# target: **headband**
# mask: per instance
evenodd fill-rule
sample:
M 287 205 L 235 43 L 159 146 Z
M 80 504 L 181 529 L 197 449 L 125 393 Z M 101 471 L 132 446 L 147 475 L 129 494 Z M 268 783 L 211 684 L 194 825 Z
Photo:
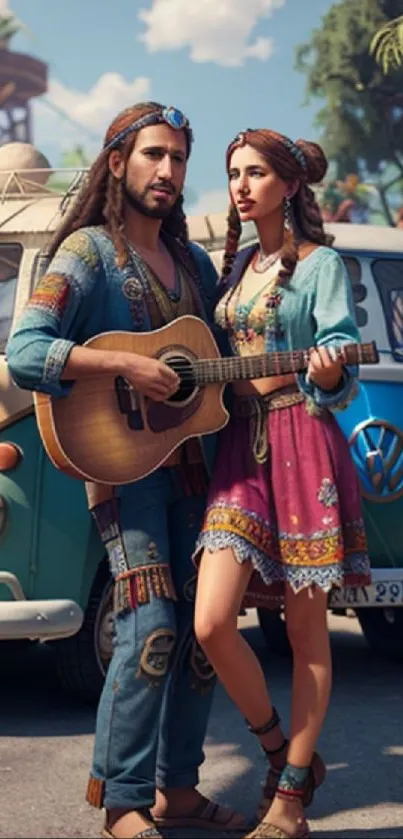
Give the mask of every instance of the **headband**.
M 104 145 L 104 150 L 108 150 L 116 148 L 129 134 L 151 125 L 166 124 L 170 127 L 176 130 L 185 130 L 188 135 L 190 146 L 193 141 L 193 133 L 190 127 L 189 121 L 185 115 L 179 110 L 170 106 L 160 110 L 151 112 L 138 119 L 120 131 L 109 142 Z
M 294 141 L 287 137 L 284 137 L 283 141 L 285 146 L 290 152 L 304 171 L 307 172 L 308 166 L 305 153 Z M 237 134 L 237 135 L 230 145 L 230 147 L 235 144 L 239 142 L 244 143 L 246 142 L 246 135 L 248 132 L 252 132 L 257 129 L 254 129 L 247 128 Z

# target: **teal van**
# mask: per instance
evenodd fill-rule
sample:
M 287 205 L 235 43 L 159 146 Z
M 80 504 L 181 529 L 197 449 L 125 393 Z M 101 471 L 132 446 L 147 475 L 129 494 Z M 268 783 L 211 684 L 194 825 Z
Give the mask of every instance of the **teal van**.
M 41 253 L 74 197 L 84 172 L 51 170 L 39 183 L 33 171 L 0 172 L 0 643 L 43 641 L 53 645 L 61 681 L 67 689 L 90 700 L 97 700 L 112 651 L 113 623 L 111 580 L 103 548 L 88 510 L 84 485 L 56 470 L 47 457 L 37 431 L 31 395 L 18 389 L 9 378 L 5 353 L 7 339 L 43 268 Z M 349 441 L 361 480 L 374 581 L 369 589 L 331 593 L 329 608 L 341 614 L 354 608 L 369 644 L 379 652 L 403 662 L 403 533 L 398 522 L 403 518 L 403 231 L 352 225 L 335 225 L 336 245 L 345 260 L 352 283 L 358 321 L 364 341 L 375 339 L 381 351 L 381 365 L 362 369 L 359 398 L 338 418 Z M 190 236 L 206 248 L 219 267 L 222 256 L 226 214 L 189 218 Z M 287 645 L 281 613 L 263 611 L 258 615 L 268 643 L 273 650 L 282 651 Z
M 0 172 L 0 641 L 49 641 L 54 645 L 60 679 L 70 691 L 91 699 L 98 697 L 112 649 L 113 624 L 111 586 L 108 566 L 98 534 L 88 510 L 84 485 L 59 472 L 47 458 L 37 431 L 31 394 L 18 389 L 10 379 L 5 356 L 6 342 L 16 320 L 32 293 L 36 279 L 41 272 L 41 253 L 75 195 L 83 173 L 78 171 L 52 171 L 46 179 L 37 177 L 37 170 Z

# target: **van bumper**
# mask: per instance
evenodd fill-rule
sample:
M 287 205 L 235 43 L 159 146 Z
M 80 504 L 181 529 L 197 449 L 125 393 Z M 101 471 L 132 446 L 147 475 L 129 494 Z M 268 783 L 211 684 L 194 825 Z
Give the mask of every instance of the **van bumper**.
M 9 640 L 24 639 L 45 641 L 65 638 L 76 634 L 81 628 L 84 616 L 81 608 L 75 601 L 65 599 L 41 600 L 27 600 L 17 577 L 9 572 L 0 572 L 0 585 L 5 585 L 11 592 L 14 599 L 10 601 L 0 601 L 0 640 Z

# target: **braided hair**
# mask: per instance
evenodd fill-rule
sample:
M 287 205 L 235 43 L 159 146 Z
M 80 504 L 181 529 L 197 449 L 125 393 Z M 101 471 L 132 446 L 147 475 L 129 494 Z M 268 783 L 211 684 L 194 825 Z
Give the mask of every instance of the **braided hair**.
M 310 184 L 321 183 L 326 173 L 328 164 L 322 148 L 318 144 L 299 139 L 295 143 L 283 135 L 267 129 L 252 130 L 248 129 L 238 136 L 227 149 L 226 158 L 227 173 L 229 172 L 232 153 L 236 148 L 248 144 L 259 153 L 281 179 L 286 182 L 299 181 L 299 186 L 294 196 L 290 199 L 292 224 L 290 229 L 285 228 L 283 245 L 280 253 L 281 267 L 279 274 L 279 281 L 284 283 L 292 276 L 299 258 L 298 239 L 306 239 L 315 244 L 331 246 L 334 239 L 325 232 L 321 212 Z M 221 279 L 221 283 L 224 287 L 233 265 L 238 248 L 242 228 L 238 212 L 234 204 L 230 205 Z
M 163 106 L 154 102 L 138 103 L 122 111 L 109 126 L 105 136 L 103 149 L 94 162 L 71 208 L 57 229 L 50 243 L 47 254 L 52 259 L 63 240 L 74 231 L 87 226 L 105 226 L 109 233 L 115 246 L 117 257 L 117 263 L 121 268 L 127 263 L 130 257 L 128 245 L 124 233 L 124 180 L 117 179 L 110 170 L 109 161 L 111 150 L 109 145 L 117 135 L 140 118 L 150 113 L 163 111 Z M 186 249 L 188 242 L 188 231 L 186 219 L 183 209 L 183 196 L 180 195 L 174 205 L 170 213 L 162 222 L 161 231 L 176 239 Z M 113 147 L 120 150 L 125 167 L 135 144 L 138 131 L 133 131 Z M 185 128 L 188 158 L 190 153 L 190 132 Z

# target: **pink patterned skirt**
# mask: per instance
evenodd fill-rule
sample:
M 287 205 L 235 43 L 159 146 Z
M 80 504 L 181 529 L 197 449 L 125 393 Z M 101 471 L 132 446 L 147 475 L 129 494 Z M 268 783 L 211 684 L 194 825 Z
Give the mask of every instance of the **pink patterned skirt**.
M 220 434 L 218 449 L 203 527 L 195 551 L 196 563 L 204 549 L 214 552 L 231 547 L 238 562 L 251 560 L 254 570 L 244 605 L 277 607 L 284 598 L 284 584 L 288 583 L 295 592 L 315 584 L 327 592 L 334 586 L 363 586 L 371 582 L 358 480 L 346 440 L 333 415 L 326 410 L 317 415 L 308 413 L 306 400 L 298 393 L 290 394 L 288 389 L 274 399 L 236 398 L 231 420 Z

